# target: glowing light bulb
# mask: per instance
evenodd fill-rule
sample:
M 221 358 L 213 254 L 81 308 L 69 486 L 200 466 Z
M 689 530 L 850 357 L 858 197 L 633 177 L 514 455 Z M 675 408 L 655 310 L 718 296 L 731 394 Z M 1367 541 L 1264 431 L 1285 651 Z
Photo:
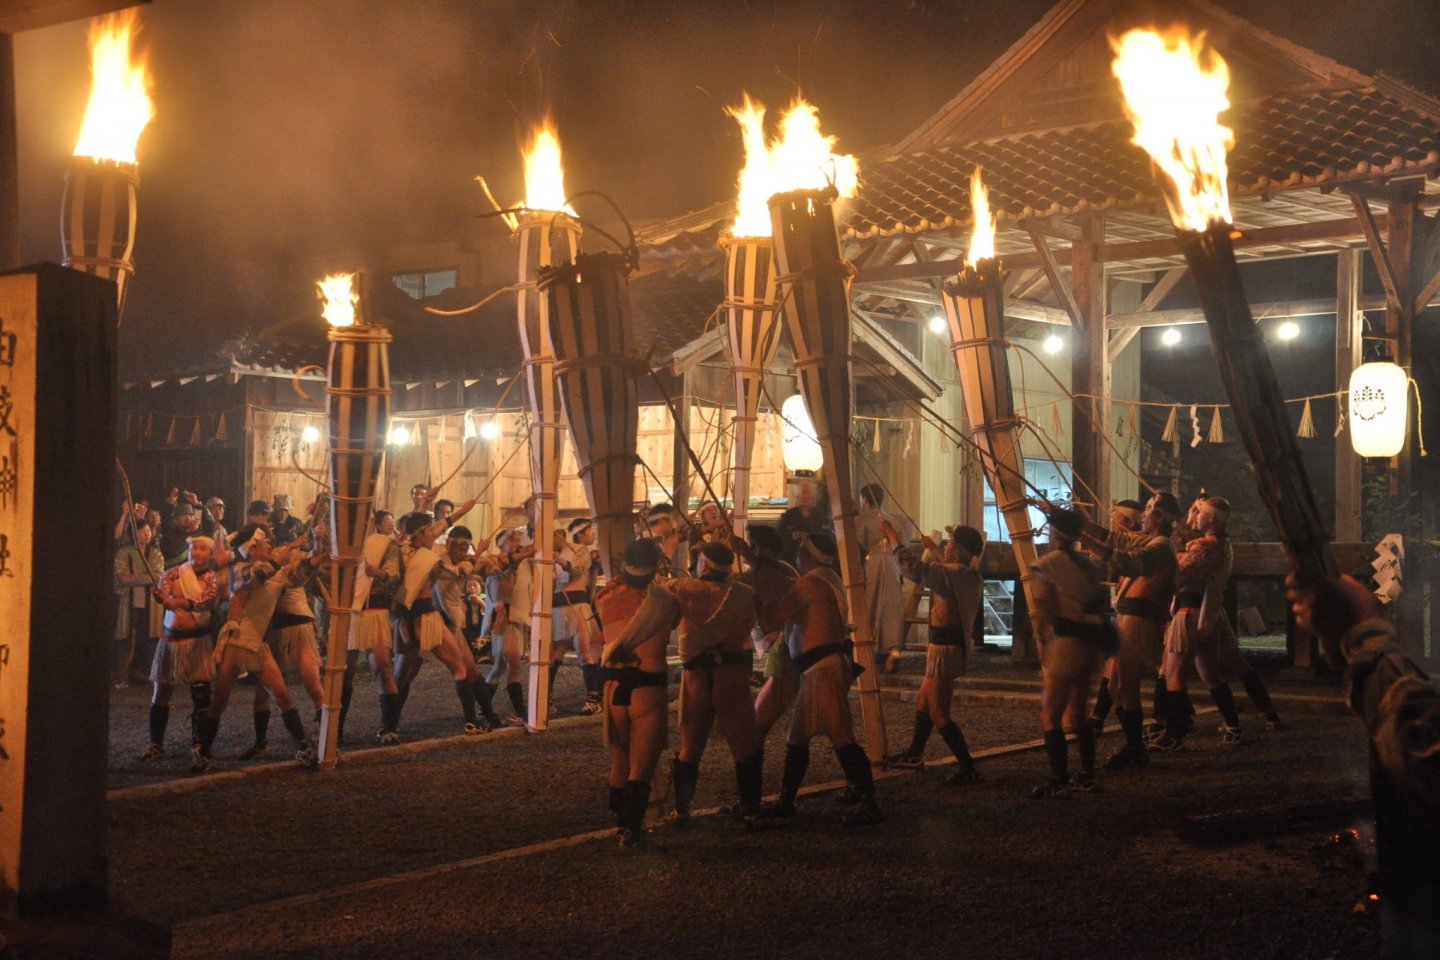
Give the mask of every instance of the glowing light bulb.
M 411 432 L 408 426 L 402 425 L 397 425 L 391 429 L 389 436 L 389 441 L 392 445 L 403 446 L 409 443 L 411 439 Z
M 945 317 L 940 314 L 932 314 L 928 321 L 928 327 L 930 331 L 936 334 L 943 334 L 947 328 L 947 322 Z
M 1277 332 L 1277 336 L 1282 340 L 1292 340 L 1299 336 L 1300 330 L 1299 325 L 1293 321 L 1287 320 L 1279 325 Z
M 1182 338 L 1178 328 L 1172 326 L 1166 329 L 1161 336 L 1161 343 L 1167 346 L 1174 346 L 1180 343 Z
M 320 432 L 318 428 L 312 425 L 307 425 L 302 431 L 301 436 L 302 440 L 308 444 L 316 443 L 320 438 Z
M 1047 354 L 1055 354 L 1060 352 L 1064 346 L 1064 341 L 1060 336 L 1052 334 L 1045 339 L 1043 343 L 1043 348 Z
M 499 423 L 494 420 L 490 420 L 482 424 L 479 431 L 481 438 L 487 441 L 493 441 L 497 439 L 501 436 L 501 429 Z

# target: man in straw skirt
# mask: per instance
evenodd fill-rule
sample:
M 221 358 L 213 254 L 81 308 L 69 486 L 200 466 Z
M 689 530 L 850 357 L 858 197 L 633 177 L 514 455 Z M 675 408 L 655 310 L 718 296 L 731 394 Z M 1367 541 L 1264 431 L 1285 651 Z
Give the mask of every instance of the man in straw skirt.
M 214 696 L 208 708 L 196 717 L 199 743 L 193 772 L 204 773 L 211 767 L 211 749 L 235 683 L 245 672 L 254 673 L 282 711 L 282 722 L 296 744 L 295 760 L 308 766 L 315 766 L 315 754 L 277 662 L 264 638 L 285 588 L 302 586 L 328 558 L 328 543 L 317 536 L 312 553 L 302 554 L 297 543 L 278 550 L 272 549 L 267 528 L 249 524 L 236 533 L 233 544 L 239 559 L 229 567 L 230 599 L 229 618 L 221 630 L 215 653 L 217 668 Z
M 644 602 L 662 558 L 654 540 L 633 541 L 624 551 L 620 576 L 606 585 L 596 596 L 595 603 L 605 636 L 614 638 L 604 646 L 601 656 L 606 698 L 606 739 L 612 757 L 607 781 L 610 809 L 615 816 L 621 843 L 628 846 L 638 843 L 642 836 L 643 822 L 655 770 L 667 741 L 668 726 L 666 654 L 670 629 L 657 629 L 647 633 L 626 630 Z
M 589 716 L 601 712 L 602 683 L 599 664 L 600 644 L 592 600 L 595 579 L 598 569 L 593 548 L 597 534 L 592 520 L 581 518 L 570 521 L 566 531 L 555 531 L 557 569 L 552 604 L 552 648 L 549 678 L 553 714 L 553 687 L 567 646 L 574 648 L 586 691 L 586 699 L 581 711 Z
M 711 542 L 699 547 L 696 575 L 649 586 L 646 600 L 617 640 L 623 647 L 638 642 L 637 638 L 679 627 L 679 653 L 684 665 L 680 696 L 681 748 L 673 764 L 674 810 L 678 822 L 688 819 L 699 775 L 699 766 L 712 726 L 718 724 L 729 745 L 734 763 L 742 817 L 759 813 L 763 775 L 763 744 L 756 736 L 755 714 L 749 684 L 753 656 L 747 645 L 757 617 L 753 589 L 732 577 L 735 553 L 722 543 Z
M 1154 675 L 1163 660 L 1165 630 L 1173 597 L 1177 560 L 1172 538 L 1174 525 L 1179 518 L 1179 504 L 1171 493 L 1161 491 L 1153 495 L 1142 510 L 1139 531 L 1131 532 L 1113 526 L 1108 534 L 1095 525 L 1087 525 L 1082 533 L 1117 575 L 1115 605 L 1119 650 L 1113 661 L 1113 680 L 1109 686 L 1117 705 L 1116 713 L 1127 742 L 1107 760 L 1104 768 L 1111 771 L 1148 765 L 1148 753 L 1143 735 L 1142 684 L 1145 678 Z
M 348 644 L 352 657 L 366 658 L 377 689 L 381 721 L 375 740 L 384 745 L 398 744 L 399 698 L 393 659 L 393 626 L 391 610 L 401 577 L 401 550 L 395 535 L 395 520 L 391 511 L 381 510 L 374 514 L 375 531 L 367 536 L 362 546 L 362 562 L 356 580 L 355 607 Z M 356 664 L 347 665 L 347 680 L 342 697 L 342 724 L 351 693 L 350 677 Z
M 928 637 L 925 675 L 917 697 L 915 725 L 910 746 L 888 760 L 892 766 L 923 769 L 925 744 L 935 727 L 957 760 L 958 768 L 944 783 L 957 787 L 980 779 L 963 733 L 951 716 L 954 681 L 967 668 L 973 629 L 983 598 L 983 584 L 979 572 L 985 539 L 974 527 L 956 526 L 942 549 L 927 536 L 921 540 L 932 559 L 919 558 L 907 545 L 898 550 L 898 560 L 904 576 L 930 590 Z M 882 533 L 900 543 L 898 533 L 888 520 L 881 520 Z
M 848 613 L 844 584 L 839 574 L 836 540 L 829 532 L 801 534 L 797 556 L 800 576 L 778 600 L 762 608 L 761 623 L 768 631 L 789 622 L 788 650 L 801 679 L 787 740 L 787 747 L 779 799 L 761 811 L 765 817 L 789 818 L 796 815 L 796 798 L 809 764 L 809 742 L 818 733 L 828 736 L 859 806 L 851 823 L 876 823 L 883 818 L 874 796 L 874 781 L 869 759 L 854 737 L 848 693 L 855 676 L 853 663 L 847 651 Z
M 155 588 L 154 599 L 164 608 L 164 624 L 150 672 L 153 690 L 149 714 L 149 744 L 139 758 L 144 763 L 165 757 L 164 738 L 169 717 L 169 706 L 174 684 L 189 685 L 192 702 L 192 752 L 195 765 L 201 767 L 198 746 L 198 718 L 211 702 L 215 672 L 210 622 L 217 595 L 217 575 L 213 567 L 214 545 L 210 538 L 196 536 L 188 541 L 188 560 L 164 572 Z
M 396 664 L 399 704 L 402 709 L 412 681 L 418 672 L 422 655 L 430 652 L 450 671 L 462 710 L 465 734 L 477 734 L 487 731 L 477 720 L 477 681 L 480 674 L 473 658 L 458 638 L 459 627 L 452 631 L 447 618 L 435 601 L 435 586 L 442 574 L 442 555 L 433 548 L 435 540 L 446 526 L 424 514 L 410 513 L 402 519 L 401 528 L 407 539 L 402 548 L 402 580 L 396 599 L 396 609 L 400 616 L 401 657 Z M 456 513 L 457 517 L 472 508 L 477 500 L 471 499 Z
M 1085 711 L 1089 688 L 1101 660 L 1114 650 L 1114 626 L 1108 622 L 1109 594 L 1103 583 L 1100 568 L 1077 548 L 1084 521 L 1076 511 L 1047 504 L 1052 548 L 1032 567 L 1033 606 L 1030 613 L 1043 667 L 1041 715 L 1044 743 L 1051 774 L 1048 784 L 1036 787 L 1030 796 L 1040 799 L 1068 797 L 1071 788 L 1087 793 L 1095 788 L 1095 736 Z M 1068 769 L 1065 729 L 1067 724 L 1075 729 L 1081 770 L 1071 779 Z
M 504 680 L 514 713 L 501 721 L 508 724 L 523 726 L 527 715 L 522 674 L 524 652 L 529 633 L 533 575 L 533 557 L 538 548 L 527 542 L 522 529 L 506 529 L 497 534 L 495 545 L 499 553 L 478 557 L 475 568 L 486 576 L 485 592 L 488 602 L 482 632 L 490 638 L 493 663 L 489 676 L 481 681 L 485 696 L 492 701 L 499 681 Z

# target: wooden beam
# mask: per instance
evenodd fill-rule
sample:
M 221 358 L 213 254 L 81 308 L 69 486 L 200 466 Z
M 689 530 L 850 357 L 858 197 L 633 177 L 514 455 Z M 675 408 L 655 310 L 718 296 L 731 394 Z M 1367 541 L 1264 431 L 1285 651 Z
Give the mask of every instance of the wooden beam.
M 1066 302 L 1073 308 L 1076 328 L 1070 339 L 1071 355 L 1071 389 L 1074 394 L 1108 396 L 1109 366 L 1106 362 L 1106 291 L 1103 267 L 1097 256 L 1104 234 L 1104 221 L 1098 217 L 1082 222 L 1085 238 L 1071 246 L 1071 296 Z M 1071 428 L 1071 456 L 1073 473 L 1093 490 L 1097 503 L 1091 513 L 1092 519 L 1103 519 L 1108 508 L 1109 450 L 1101 443 L 1099 434 L 1108 418 L 1108 402 L 1083 399 L 1072 403 Z M 1099 420 L 1098 428 L 1091 420 L 1091 411 Z M 1077 497 L 1089 496 L 1076 489 Z M 1040 238 L 1037 248 L 1044 245 Z
M 1232 243 L 1235 249 L 1312 242 L 1351 242 L 1365 238 L 1359 219 L 1337 219 L 1246 230 Z M 861 270 L 853 283 L 862 284 L 901 279 L 924 279 L 954 275 L 964 266 L 962 257 L 930 262 L 883 266 Z M 1099 246 L 1097 257 L 1102 263 L 1113 264 L 1180 256 L 1178 240 L 1166 239 Z M 1004 255 L 1001 259 L 1006 270 L 1035 269 L 1043 266 L 1040 255 L 1032 252 Z M 1385 216 L 1372 216 L 1377 228 L 1384 229 L 1387 225 Z M 928 242 L 939 242 L 929 238 L 918 238 Z
M 1350 193 L 1350 199 L 1357 214 L 1357 219 L 1376 265 L 1381 280 L 1386 292 L 1389 307 L 1399 310 L 1401 301 L 1394 268 L 1384 242 L 1381 238 L 1380 229 L 1366 199 L 1358 194 Z
M 1335 355 L 1336 389 L 1345 389 L 1352 371 L 1362 360 L 1363 317 L 1359 305 L 1365 251 L 1360 247 L 1340 252 L 1337 261 L 1335 317 Z M 1360 520 L 1362 464 L 1347 436 L 1335 440 L 1335 539 L 1342 541 L 1358 541 L 1360 537 Z
M 1084 329 L 1086 316 L 1077 301 L 1077 297 L 1063 280 L 1056 262 L 1043 235 L 1033 229 L 1027 231 L 1041 260 L 1041 265 L 1057 298 L 1075 326 Z M 1087 265 L 1092 262 L 1094 245 L 1090 244 L 1085 256 Z M 1072 257 L 1076 248 L 1072 245 Z M 1076 281 L 1072 270 L 1072 282 Z
M 150 0 L 7 0 L 0 12 L 0 33 L 12 34 L 99 16 L 126 8 L 148 4 Z
M 1058 219 L 1052 220 L 1048 219 L 1044 220 L 1033 218 L 1023 218 L 1018 221 L 1018 226 L 1027 231 L 1070 242 L 1081 240 L 1083 236 L 1081 229 L 1073 224 Z
M 1140 331 L 1140 327 L 1127 327 L 1110 331 L 1107 349 L 1107 362 L 1113 363 Z
M 1199 323 L 1205 321 L 1199 307 L 1115 314 L 1106 319 L 1109 329 L 1120 329 L 1130 327 L 1150 327 Z M 1303 300 L 1256 303 L 1251 305 L 1253 314 L 1261 320 L 1333 314 L 1335 307 L 1335 301 L 1329 297 Z M 1358 309 L 1365 311 L 1386 309 L 1388 300 L 1383 296 L 1373 295 L 1358 298 Z M 1437 305 L 1440 301 L 1432 299 L 1428 305 Z
M 857 312 L 852 329 L 852 339 L 873 351 L 881 361 L 882 365 L 894 368 L 895 374 L 904 379 L 916 396 L 932 400 L 940 396 L 944 389 L 942 384 L 936 380 L 900 345 L 875 324 L 869 317 Z M 856 367 L 857 373 L 865 367 L 862 363 Z
M 1417 314 L 1423 311 L 1440 292 L 1440 269 L 1436 269 L 1425 284 L 1421 291 L 1415 298 L 1412 308 L 1413 313 Z
M 1187 267 L 1182 266 L 1169 269 L 1163 274 L 1143 300 L 1137 312 L 1150 312 L 1157 309 L 1166 296 L 1170 293 L 1187 272 Z

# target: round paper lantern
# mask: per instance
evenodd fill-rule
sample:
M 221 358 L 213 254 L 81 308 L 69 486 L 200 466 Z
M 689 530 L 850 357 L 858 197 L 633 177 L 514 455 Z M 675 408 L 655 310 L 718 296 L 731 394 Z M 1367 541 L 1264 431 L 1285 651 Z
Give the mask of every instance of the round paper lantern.
M 1353 371 L 1349 383 L 1350 432 L 1353 449 L 1359 456 L 1389 458 L 1398 454 L 1404 446 L 1408 422 L 1408 375 L 1402 367 L 1390 362 L 1364 363 Z
M 823 453 L 816 437 L 813 423 L 801 395 L 796 393 L 782 404 L 782 454 L 787 470 L 795 474 L 813 474 L 819 471 L 823 465 Z

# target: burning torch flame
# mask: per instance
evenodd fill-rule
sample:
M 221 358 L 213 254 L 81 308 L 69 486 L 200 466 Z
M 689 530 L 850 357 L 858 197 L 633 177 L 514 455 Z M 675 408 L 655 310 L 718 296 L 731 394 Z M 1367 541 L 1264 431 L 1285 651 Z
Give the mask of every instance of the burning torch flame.
M 331 327 L 348 327 L 356 324 L 356 306 L 360 296 L 354 288 L 354 273 L 328 275 L 317 283 L 318 295 L 324 302 L 322 314 Z
M 136 145 L 141 134 L 156 113 L 150 95 L 152 84 L 144 56 L 135 56 L 131 47 L 138 30 L 136 11 L 129 10 L 93 22 L 89 32 L 92 82 L 87 107 L 73 155 L 130 164 L 136 164 Z
M 538 127 L 533 128 L 530 141 L 523 153 L 524 163 L 525 196 L 523 207 L 533 211 L 559 211 L 575 217 L 575 212 L 566 202 L 561 149 L 553 121 L 548 115 Z
M 1176 227 L 1201 233 L 1211 224 L 1233 222 L 1228 197 L 1226 153 L 1234 141 L 1233 130 L 1219 123 L 1218 115 L 1228 108 L 1229 69 L 1220 55 L 1205 47 L 1203 33 L 1192 37 L 1183 27 L 1162 34 L 1156 30 L 1136 29 L 1111 42 L 1116 54 L 1111 68 L 1121 87 L 1126 112 L 1136 131 L 1132 141 L 1143 148 L 1173 183 L 1173 189 L 1162 190 Z
M 972 232 L 965 259 L 966 264 L 973 268 L 977 267 L 980 260 L 994 258 L 996 233 L 994 216 L 991 212 L 988 200 L 988 192 L 982 181 L 981 170 L 977 165 L 971 177 L 970 193 L 972 212 Z
M 731 232 L 736 237 L 770 237 L 772 229 L 768 200 L 775 194 L 802 189 L 822 189 L 833 180 L 840 197 L 852 197 L 858 189 L 858 162 L 855 157 L 834 153 L 836 137 L 821 134 L 817 107 L 801 99 L 796 101 L 781 117 L 778 136 L 767 139 L 764 128 L 766 108 L 746 95 L 741 106 L 727 108 L 726 112 L 741 125 L 746 161 L 738 181 L 737 217 Z

